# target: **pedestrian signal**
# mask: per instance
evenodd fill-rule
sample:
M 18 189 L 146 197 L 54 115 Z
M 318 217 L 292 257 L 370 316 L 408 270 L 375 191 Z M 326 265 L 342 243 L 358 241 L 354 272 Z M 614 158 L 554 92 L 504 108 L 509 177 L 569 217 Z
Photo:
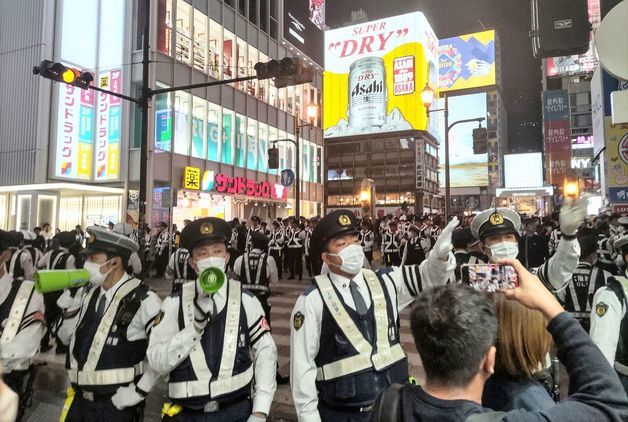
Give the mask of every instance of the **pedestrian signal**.
M 279 167 L 279 149 L 277 148 L 270 148 L 268 151 L 268 168 L 271 169 L 278 169 Z
M 64 83 L 83 89 L 89 89 L 89 86 L 94 79 L 92 73 L 81 71 L 75 68 L 66 66 L 61 63 L 55 62 L 48 60 L 44 60 L 37 66 L 33 67 L 33 74 L 42 76 L 45 78 L 58 82 Z

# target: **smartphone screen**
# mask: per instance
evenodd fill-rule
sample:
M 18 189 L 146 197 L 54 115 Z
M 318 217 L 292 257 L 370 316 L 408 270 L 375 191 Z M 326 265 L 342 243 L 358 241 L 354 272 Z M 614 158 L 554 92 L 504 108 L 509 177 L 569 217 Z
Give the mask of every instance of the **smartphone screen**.
M 519 285 L 516 272 L 513 266 L 488 263 L 490 264 L 465 264 L 461 266 L 463 282 L 477 290 L 482 291 L 495 292 L 498 290 L 506 288 L 515 288 Z

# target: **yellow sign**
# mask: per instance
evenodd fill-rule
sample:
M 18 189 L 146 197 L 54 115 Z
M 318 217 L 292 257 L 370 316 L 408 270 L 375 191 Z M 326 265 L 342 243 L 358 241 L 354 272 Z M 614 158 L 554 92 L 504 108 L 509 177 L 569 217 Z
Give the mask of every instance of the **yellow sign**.
M 605 123 L 606 146 L 608 154 L 607 173 L 608 171 L 608 188 L 625 188 L 628 184 L 628 125 L 624 124 L 612 125 L 611 117 L 606 116 Z
M 438 41 L 424 15 L 420 11 L 332 30 L 325 33 L 324 114 L 324 137 L 329 138 L 412 130 L 425 130 L 428 122 L 425 108 L 422 103 L 420 93 L 427 83 L 436 88 L 438 79 L 437 57 Z
M 187 166 L 186 165 L 184 175 L 184 188 L 191 190 L 199 190 L 201 186 L 201 172 L 199 168 Z

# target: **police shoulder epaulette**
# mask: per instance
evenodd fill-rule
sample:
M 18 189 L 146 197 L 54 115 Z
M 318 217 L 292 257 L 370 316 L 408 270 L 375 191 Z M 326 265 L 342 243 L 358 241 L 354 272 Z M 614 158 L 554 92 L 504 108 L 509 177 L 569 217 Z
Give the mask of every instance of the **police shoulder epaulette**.
M 393 271 L 393 267 L 382 267 L 375 273 L 378 275 L 384 275 L 389 273 Z
M 615 293 L 615 294 L 622 305 L 623 307 L 626 296 L 626 295 L 623 287 L 621 282 L 614 277 L 611 277 L 608 282 L 607 287 L 608 288 Z
M 307 288 L 302 294 L 303 296 L 307 296 L 308 295 L 312 292 L 316 290 L 318 290 L 317 289 L 316 285 L 313 284 Z
M 255 295 L 250 291 L 248 289 L 242 288 L 242 294 L 245 294 L 251 297 L 255 297 Z

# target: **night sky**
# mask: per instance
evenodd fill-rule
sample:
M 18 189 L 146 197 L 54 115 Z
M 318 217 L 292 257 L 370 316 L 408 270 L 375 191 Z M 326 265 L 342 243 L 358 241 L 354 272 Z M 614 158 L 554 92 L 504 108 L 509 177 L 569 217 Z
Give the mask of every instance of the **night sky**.
M 418 10 L 425 14 L 438 38 L 443 38 L 490 29 L 496 29 L 501 43 L 502 61 L 502 95 L 508 114 L 509 152 L 542 151 L 541 76 L 541 62 L 532 56 L 532 45 L 528 35 L 530 28 L 530 2 L 521 0 L 328 0 L 326 6 L 326 23 L 332 28 L 340 27 L 351 19 L 350 10 L 365 9 L 369 19 L 373 20 Z

